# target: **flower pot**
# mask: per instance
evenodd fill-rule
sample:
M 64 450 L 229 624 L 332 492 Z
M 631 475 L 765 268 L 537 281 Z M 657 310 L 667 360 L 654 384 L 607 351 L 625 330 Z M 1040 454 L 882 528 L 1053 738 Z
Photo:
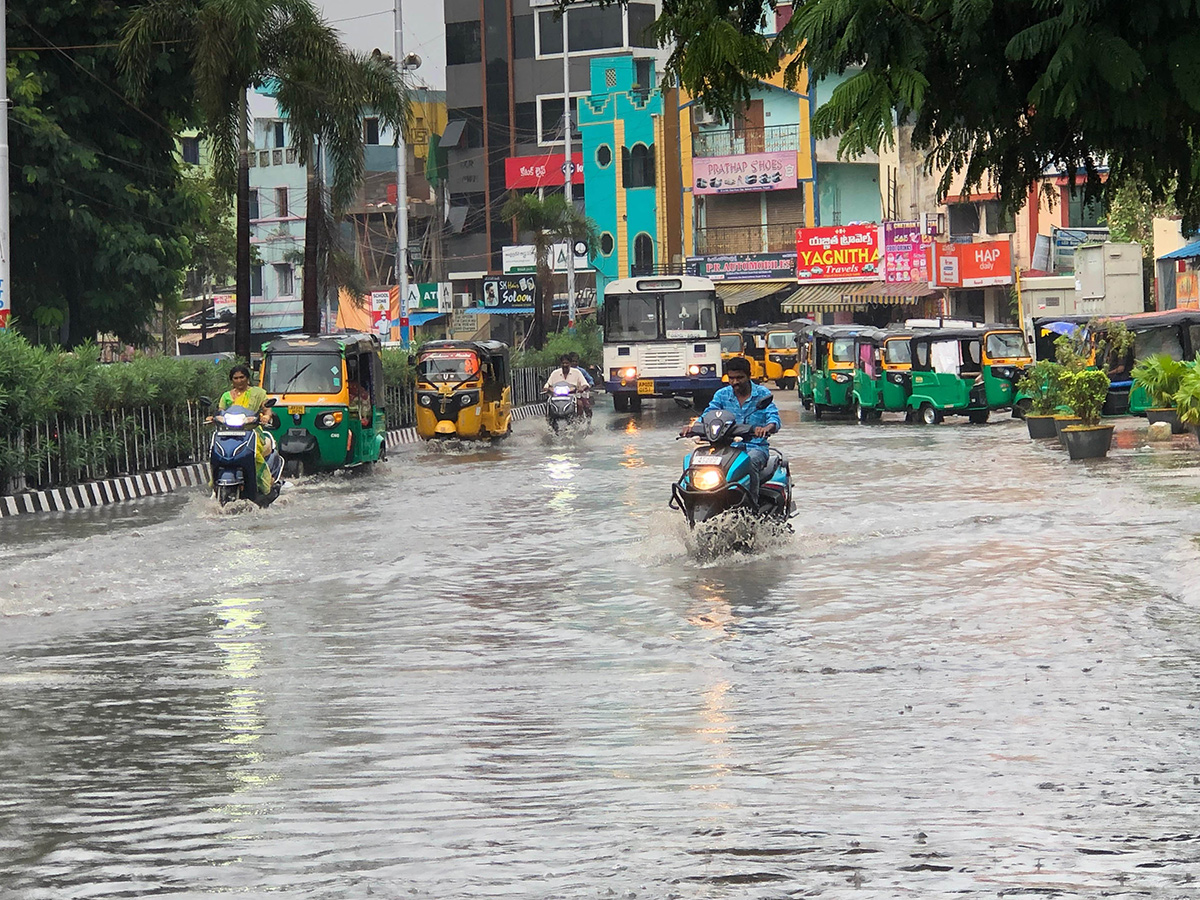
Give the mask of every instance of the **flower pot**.
M 1065 449 L 1066 443 L 1062 433 L 1065 427 L 1077 425 L 1081 424 L 1081 419 L 1074 416 L 1059 416 L 1055 415 L 1054 422 L 1056 432 L 1060 445 Z
M 1173 407 L 1155 408 L 1145 410 L 1148 423 L 1152 424 L 1156 422 L 1168 422 L 1171 426 L 1172 434 L 1181 434 L 1185 433 L 1186 427 L 1178 418 L 1177 410 Z
M 1111 445 L 1114 427 L 1110 425 L 1087 426 L 1075 425 L 1063 428 L 1061 435 L 1072 460 L 1099 458 L 1105 457 Z
M 1026 414 L 1025 419 L 1030 439 L 1041 439 L 1056 438 L 1055 417 L 1051 415 L 1036 415 Z

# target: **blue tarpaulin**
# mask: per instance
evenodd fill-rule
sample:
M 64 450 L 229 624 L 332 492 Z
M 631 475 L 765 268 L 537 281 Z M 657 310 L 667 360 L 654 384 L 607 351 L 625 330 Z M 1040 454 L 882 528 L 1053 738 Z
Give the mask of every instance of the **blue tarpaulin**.
M 410 313 L 408 318 L 410 326 L 418 326 L 423 325 L 435 319 L 448 315 L 448 313 L 430 312 L 421 312 L 417 313 Z
M 1042 330 L 1044 331 L 1062 335 L 1070 335 L 1075 333 L 1081 326 L 1075 323 L 1061 322 L 1055 322 L 1042 326 Z
M 1186 259 L 1200 257 L 1200 241 L 1195 241 L 1179 249 L 1166 254 L 1159 259 Z

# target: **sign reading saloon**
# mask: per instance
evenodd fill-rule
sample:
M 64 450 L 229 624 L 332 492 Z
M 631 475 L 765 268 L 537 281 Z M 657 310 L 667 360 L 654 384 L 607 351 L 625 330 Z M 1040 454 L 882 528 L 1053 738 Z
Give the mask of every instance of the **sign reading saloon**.
M 793 280 L 796 264 L 796 255 L 792 253 L 763 253 L 759 254 L 735 254 L 686 258 L 686 271 L 688 275 L 708 278 L 714 281 L 759 280 Z
M 540 156 L 510 157 L 505 159 L 506 189 L 524 188 L 538 188 L 550 186 L 562 186 L 565 178 L 565 154 L 555 153 Z M 573 153 L 572 185 L 580 185 L 584 183 L 582 152 Z
M 734 192 L 744 192 L 794 189 L 798 186 L 797 173 L 797 156 L 795 150 L 782 152 L 758 153 L 724 157 L 697 157 L 693 159 L 693 193 L 701 195 Z
M 880 280 L 879 228 L 876 224 L 796 229 L 797 255 L 796 277 L 799 282 L 825 282 L 870 281 Z
M 489 309 L 499 309 L 533 311 L 535 304 L 536 280 L 535 275 L 523 275 L 514 277 L 496 278 L 487 278 L 483 280 L 483 301 L 480 305 Z

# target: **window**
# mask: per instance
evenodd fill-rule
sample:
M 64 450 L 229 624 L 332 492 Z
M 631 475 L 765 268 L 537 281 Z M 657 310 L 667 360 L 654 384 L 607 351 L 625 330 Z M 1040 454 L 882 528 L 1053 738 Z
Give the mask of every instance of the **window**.
M 534 101 L 523 101 L 514 103 L 514 128 L 517 143 L 536 143 L 539 139 L 539 135 L 537 118 L 538 104 Z
M 276 121 L 274 124 L 274 142 L 273 146 L 280 149 L 285 148 L 286 144 L 285 135 L 285 126 L 283 121 Z
M 626 46 L 624 31 L 623 8 L 621 4 L 613 4 L 603 7 L 571 7 L 567 21 L 569 45 L 571 53 L 618 48 Z M 553 12 L 538 12 L 539 51 L 541 55 L 562 55 L 562 21 Z
M 249 218 L 252 221 L 260 218 L 259 192 L 253 189 L 248 192 Z
M 540 121 L 539 128 L 539 143 L 544 144 L 563 143 L 563 104 L 561 95 L 556 96 L 544 96 L 537 98 Z M 572 96 L 572 141 L 581 141 L 581 134 L 579 130 L 577 110 L 579 101 L 579 96 Z
M 368 145 L 377 145 L 380 143 L 379 120 L 377 117 L 368 117 L 363 119 L 364 142 Z
M 637 85 L 642 89 L 648 91 L 654 87 L 653 60 L 648 58 L 635 59 L 635 80 Z
M 655 183 L 654 149 L 652 144 L 648 148 L 645 144 L 637 143 L 630 149 L 623 149 L 624 163 L 624 186 L 629 188 L 644 187 L 654 187 Z
M 1167 326 L 1134 333 L 1134 355 L 1138 360 L 1154 354 L 1165 354 L 1176 360 L 1181 360 L 1183 356 L 1183 349 L 1181 343 L 1179 329 L 1175 326 Z
M 656 48 L 657 44 L 650 32 L 650 28 L 656 19 L 656 13 L 654 4 L 637 3 L 631 2 L 628 5 L 628 44 L 633 47 Z M 644 87 L 651 87 L 648 81 L 638 81 Z M 639 70 L 639 79 L 642 74 Z
M 1074 192 L 1069 192 L 1068 213 L 1068 226 L 1074 228 L 1100 227 L 1108 223 L 1099 200 L 1084 204 L 1082 190 Z
M 263 268 L 261 264 L 251 265 L 250 272 L 250 292 L 253 297 L 263 297 Z
M 600 242 L 600 250 L 602 255 L 606 257 L 611 256 L 615 247 L 614 236 L 610 233 L 606 232 L 601 235 Z
M 611 148 L 607 145 L 602 144 L 597 148 L 596 155 L 597 164 L 602 168 L 608 167 L 612 161 L 612 153 Z
M 949 229 L 951 235 L 973 235 L 978 233 L 980 225 L 978 205 L 972 203 L 951 203 L 949 207 Z
M 275 271 L 277 286 L 277 296 L 282 297 L 289 297 L 294 296 L 294 288 L 293 267 L 288 264 L 275 264 L 273 267 Z
M 633 251 L 633 264 L 631 268 L 631 275 L 648 275 L 653 274 L 654 266 L 654 255 L 653 242 L 650 236 L 644 232 L 637 235 L 634 241 Z
M 1015 217 L 1010 213 L 1004 212 L 999 201 L 984 201 L 982 205 L 984 215 L 986 232 L 991 235 L 1011 233 L 1016 232 Z
M 472 64 L 482 62 L 481 50 L 480 21 L 470 21 L 446 23 L 446 47 L 447 65 Z
M 513 16 L 512 23 L 514 54 L 515 59 L 533 58 L 536 54 L 534 35 L 534 19 L 532 15 Z
M 288 197 L 288 187 L 280 187 L 275 189 L 276 211 L 276 216 L 281 218 L 289 216 Z
M 194 136 L 181 138 L 181 150 L 183 162 L 187 164 L 198 165 L 200 161 L 200 139 Z

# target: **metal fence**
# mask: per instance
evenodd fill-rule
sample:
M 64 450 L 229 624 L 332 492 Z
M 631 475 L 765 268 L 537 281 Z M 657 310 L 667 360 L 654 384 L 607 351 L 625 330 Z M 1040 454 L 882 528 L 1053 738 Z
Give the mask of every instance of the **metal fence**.
M 772 223 L 767 225 L 717 226 L 700 229 L 696 232 L 697 255 L 720 255 L 738 253 L 755 253 L 796 251 L 796 229 L 805 225 L 801 223 Z
M 781 125 L 777 126 L 731 128 L 698 131 L 693 137 L 693 155 L 699 157 L 722 156 L 738 156 L 753 153 L 795 151 L 800 147 L 800 133 L 798 125 Z
M 207 460 L 212 427 L 203 422 L 209 411 L 192 402 L 172 406 L 92 413 L 71 417 L 59 416 L 35 426 L 4 434 L 0 440 L 0 495 L 65 486 L 82 482 L 172 468 L 183 464 Z M 415 400 L 412 386 L 385 385 L 384 404 L 389 430 L 415 426 Z M 513 405 L 518 406 L 541 402 L 541 390 L 549 368 L 517 368 L 512 371 Z

